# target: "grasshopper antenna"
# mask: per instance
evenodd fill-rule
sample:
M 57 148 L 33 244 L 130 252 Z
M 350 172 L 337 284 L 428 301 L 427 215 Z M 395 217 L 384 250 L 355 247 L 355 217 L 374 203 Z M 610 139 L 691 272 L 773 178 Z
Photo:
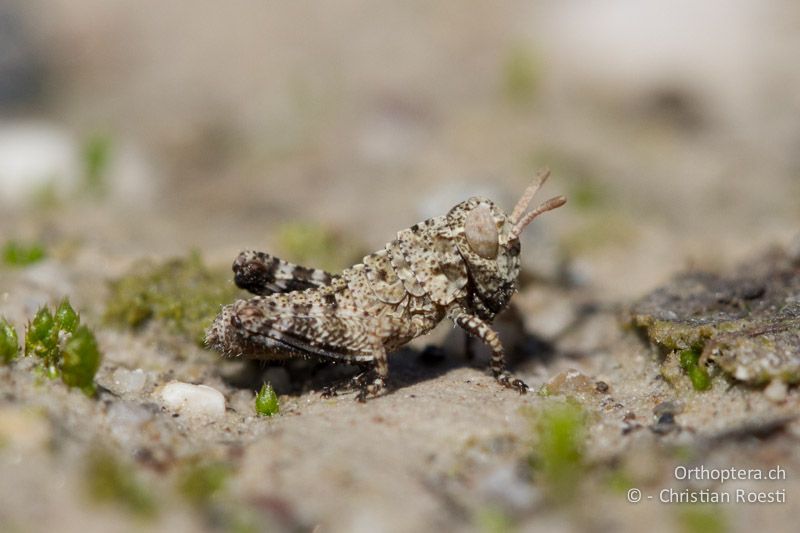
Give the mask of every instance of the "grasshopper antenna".
M 532 199 L 538 191 L 550 176 L 550 169 L 544 168 L 539 171 L 533 183 L 527 187 L 520 199 L 517 203 L 511 215 L 511 220 L 514 224 L 511 233 L 512 238 L 518 238 L 521 233 L 528 224 L 540 215 L 547 212 L 562 206 L 567 202 L 566 197 L 562 196 L 558 196 L 545 201 L 536 208 L 524 215 L 524 213 Z

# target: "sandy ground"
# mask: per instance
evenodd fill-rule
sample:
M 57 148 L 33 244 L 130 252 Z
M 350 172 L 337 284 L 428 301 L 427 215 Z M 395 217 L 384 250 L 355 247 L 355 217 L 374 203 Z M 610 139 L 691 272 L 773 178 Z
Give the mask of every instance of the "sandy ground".
M 27 267 L 0 266 L 0 311 L 21 334 L 38 307 L 68 296 L 96 335 L 104 357 L 94 398 L 38 375 L 30 358 L 0 368 L 0 528 L 4 531 L 196 530 L 277 531 L 714 531 L 791 530 L 800 509 L 799 403 L 796 386 L 780 396 L 715 377 L 710 391 L 694 391 L 687 380 L 669 384 L 662 376 L 661 356 L 626 324 L 630 304 L 687 268 L 724 272 L 774 246 L 792 248 L 800 219 L 797 33 L 790 30 L 800 17 L 792 2 L 738 3 L 720 18 L 718 8 L 643 9 L 618 1 L 606 9 L 565 7 L 556 2 L 462 9 L 347 2 L 316 9 L 309 6 L 255 7 L 242 0 L 229 10 L 201 1 L 193 10 L 85 0 L 18 7 L 44 73 L 42 95 L 4 107 L 0 167 L 26 150 L 3 151 L 9 140 L 27 139 L 26 149 L 58 170 L 54 197 L 46 201 L 4 173 L 0 238 L 43 242 L 48 259 Z M 545 195 L 567 194 L 567 206 L 536 221 L 523 238 L 524 284 L 513 300 L 517 314 L 497 321 L 516 373 L 533 388 L 525 397 L 497 386 L 486 370 L 486 351 L 469 363 L 460 334 L 447 324 L 390 359 L 390 391 L 361 405 L 350 395 L 322 399 L 320 389 L 341 376 L 342 368 L 297 371 L 226 361 L 155 323 L 136 331 L 112 328 L 101 321 L 113 281 L 143 257 L 161 261 L 198 250 L 210 266 L 224 270 L 242 248 L 288 253 L 281 229 L 298 222 L 331 231 L 348 253 L 319 258 L 345 266 L 353 250 L 377 250 L 398 231 L 478 193 L 510 207 L 540 165 L 554 169 Z M 566 402 L 578 405 L 586 425 L 573 466 L 555 470 L 569 489 L 558 492 L 543 470 L 541 416 Z M 211 386 L 225 396 L 225 411 L 217 418 L 174 413 L 161 400 L 161 387 L 173 380 Z M 100 195 L 82 189 L 82 146 L 99 131 L 112 145 Z M 669 490 L 685 494 L 785 491 L 785 503 L 662 503 Z M 677 480 L 675 467 L 784 471 L 785 480 Z M 268 379 L 280 392 L 280 415 L 260 418 L 254 411 L 254 390 Z M 444 347 L 444 357 L 422 357 L 421 351 L 429 343 Z M 99 479 L 110 488 L 100 496 L 90 487 Z M 629 489 L 640 489 L 642 502 L 628 502 Z M 28 135 L 31 122 L 48 137 Z

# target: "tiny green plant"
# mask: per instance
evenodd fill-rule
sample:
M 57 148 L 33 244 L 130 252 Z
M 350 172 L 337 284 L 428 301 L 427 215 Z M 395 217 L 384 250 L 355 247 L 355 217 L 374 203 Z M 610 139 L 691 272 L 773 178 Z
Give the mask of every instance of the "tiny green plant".
M 95 393 L 94 377 L 100 365 L 101 357 L 94 335 L 86 326 L 80 325 L 80 317 L 65 297 L 53 313 L 46 305 L 39 309 L 27 327 L 25 338 L 25 355 L 36 357 L 39 362 L 39 370 L 46 376 L 52 379 L 60 377 L 67 386 L 79 388 L 89 396 Z
M 94 377 L 100 365 L 101 357 L 94 335 L 86 326 L 79 326 L 66 343 L 62 353 L 62 380 L 67 386 L 79 388 L 90 396 L 95 393 Z
M 256 396 L 255 403 L 255 408 L 258 415 L 265 416 L 273 416 L 279 412 L 279 403 L 277 395 L 271 385 L 265 382 Z
M 83 154 L 85 170 L 85 184 L 88 191 L 95 194 L 100 194 L 104 192 L 106 186 L 105 182 L 112 151 L 112 145 L 110 137 L 98 134 L 87 139 L 83 148 Z
M 215 462 L 191 465 L 180 477 L 178 487 L 180 492 L 190 503 L 199 507 L 205 506 L 217 495 L 223 491 L 230 475 L 230 467 L 223 463 Z
M 534 431 L 536 438 L 532 463 L 533 468 L 543 482 L 550 500 L 557 503 L 570 501 L 574 496 L 581 477 L 585 469 L 584 456 L 584 447 L 586 435 L 586 415 L 579 405 L 570 402 L 560 403 L 553 402 L 534 416 Z
M 721 511 L 717 505 L 691 505 L 687 504 L 679 509 L 678 519 L 682 531 L 686 533 L 723 533 L 728 530 L 728 524 L 725 514 Z
M 699 350 L 695 349 L 688 349 L 680 352 L 679 357 L 680 365 L 689 377 L 695 390 L 701 391 L 708 390 L 711 386 L 711 379 L 707 371 L 699 362 L 701 354 Z
M 42 244 L 34 242 L 30 243 L 25 243 L 14 240 L 10 240 L 3 245 L 2 252 L 2 257 L 3 263 L 10 266 L 19 267 L 27 266 L 38 262 L 45 258 L 46 255 L 44 247 Z
M 485 507 L 478 510 L 475 516 L 475 521 L 479 531 L 483 533 L 510 533 L 516 530 L 513 522 L 509 516 L 499 508 L 493 507 Z
M 146 487 L 141 484 L 131 466 L 121 462 L 108 451 L 96 450 L 88 455 L 86 467 L 86 482 L 88 495 L 96 501 L 106 503 L 115 503 L 125 508 L 135 515 L 145 518 L 152 518 L 157 513 L 157 506 L 153 497 Z
M 20 350 L 18 338 L 16 331 L 13 326 L 9 323 L 5 317 L 0 317 L 0 362 L 7 364 L 17 358 Z
M 55 377 L 55 365 L 58 348 L 58 331 L 52 312 L 45 306 L 38 310 L 28 325 L 25 336 L 25 356 L 33 356 L 39 359 L 40 367 L 48 376 Z

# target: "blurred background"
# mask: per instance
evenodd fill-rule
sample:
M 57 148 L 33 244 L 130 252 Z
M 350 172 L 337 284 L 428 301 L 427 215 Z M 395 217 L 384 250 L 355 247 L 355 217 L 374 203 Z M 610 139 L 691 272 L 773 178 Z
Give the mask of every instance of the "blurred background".
M 670 465 L 686 459 L 687 444 L 708 448 L 720 465 L 788 464 L 791 497 L 797 494 L 797 390 L 775 409 L 755 388 L 714 386 L 707 394 L 671 388 L 648 346 L 619 331 L 617 311 L 686 268 L 725 270 L 771 246 L 800 246 L 800 3 L 795 0 L 544 0 L 532 2 L 308 1 L 0 0 L 0 311 L 22 336 L 37 309 L 67 296 L 97 337 L 105 358 L 94 379 L 102 391 L 93 398 L 41 379 L 30 356 L 0 367 L 0 531 L 101 530 L 146 529 L 138 519 L 162 506 L 158 521 L 163 531 L 262 530 L 235 526 L 253 513 L 280 531 L 311 530 L 315 523 L 330 531 L 445 530 L 512 531 L 505 514 L 541 531 L 620 531 L 669 530 L 685 514 L 693 520 L 683 531 L 724 531 L 727 519 L 738 531 L 783 530 L 797 518 L 796 505 L 689 507 L 699 518 L 675 506 L 628 505 L 613 487 L 672 485 Z M 361 406 L 347 397 L 325 401 L 281 367 L 250 367 L 201 348 L 203 332 L 221 303 L 234 300 L 229 264 L 242 248 L 257 248 L 312 266 L 340 269 L 395 238 L 395 233 L 479 193 L 511 208 L 540 166 L 553 169 L 541 199 L 565 193 L 569 204 L 535 221 L 522 237 L 525 287 L 513 301 L 519 312 L 497 322 L 507 350 L 522 359 L 514 371 L 541 393 L 521 397 L 496 388 L 483 365 L 463 361 L 463 337 L 449 325 L 418 343 L 445 346 L 445 354 L 408 351 L 392 359 L 392 392 Z M 172 380 L 212 386 L 224 400 L 218 420 L 179 417 L 164 406 L 159 387 Z M 566 430 L 531 423 L 553 393 L 584 398 L 592 422 L 586 463 L 606 465 L 592 470 L 581 462 L 582 422 L 568 409 Z M 575 502 L 568 521 L 541 494 L 546 452 L 529 444 L 551 444 Z M 737 437 L 739 424 L 771 423 L 776 413 L 796 426 L 774 441 Z M 255 415 L 253 389 L 267 381 L 276 385 L 284 415 L 270 420 Z M 98 480 L 100 496 L 127 504 L 130 516 L 85 506 L 83 485 Z M 675 431 L 676 456 L 663 451 L 660 431 L 672 431 L 676 417 L 686 431 Z M 716 430 L 737 439 L 735 447 L 724 447 Z M 154 266 L 139 272 L 138 259 L 153 259 Z
M 566 274 L 577 281 L 594 283 L 611 297 L 634 297 L 687 265 L 718 267 L 771 244 L 789 242 L 800 218 L 800 7 L 791 0 L 710 0 L 705 2 L 648 0 L 430 3 L 426 2 L 262 2 L 243 0 L 178 2 L 79 0 L 3 0 L 0 4 L 0 192 L 2 233 L 39 238 L 44 228 L 96 243 L 108 257 L 181 254 L 193 247 L 224 264 L 244 247 L 276 249 L 276 231 L 288 224 L 311 224 L 375 250 L 417 220 L 440 214 L 471 194 L 486 194 L 510 208 L 539 166 L 551 166 L 554 176 L 542 196 L 564 193 L 571 199 L 567 207 L 538 221 L 525 237 L 523 255 L 531 272 L 548 277 Z

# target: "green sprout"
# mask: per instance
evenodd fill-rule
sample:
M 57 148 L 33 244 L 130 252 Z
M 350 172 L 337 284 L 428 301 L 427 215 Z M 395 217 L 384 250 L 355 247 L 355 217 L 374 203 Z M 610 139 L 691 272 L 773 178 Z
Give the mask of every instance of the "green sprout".
M 477 530 L 483 533 L 509 533 L 515 531 L 516 527 L 510 517 L 501 510 L 495 507 L 485 507 L 478 510 L 475 516 L 475 521 L 477 526 Z
M 101 355 L 94 336 L 86 326 L 80 326 L 67 341 L 62 354 L 62 380 L 67 386 L 79 388 L 88 395 L 93 395 L 95 391 L 94 377 L 101 364 Z
M 551 500 L 558 502 L 570 501 L 576 492 L 576 488 L 584 471 L 584 443 L 586 436 L 586 417 L 584 411 L 576 404 L 569 402 L 565 403 L 553 403 L 534 416 L 534 431 L 536 438 L 532 463 L 535 472 L 539 474 Z
M 95 501 L 115 503 L 127 509 L 135 515 L 146 518 L 152 517 L 157 511 L 156 503 L 151 494 L 137 479 L 133 470 L 129 465 L 120 463 L 113 455 L 105 451 L 95 451 L 89 454 L 86 469 L 87 492 Z
M 43 245 L 39 243 L 24 243 L 12 240 L 5 243 L 2 249 L 2 257 L 3 261 L 6 265 L 19 267 L 23 266 L 27 266 L 38 262 L 45 258 L 46 254 Z
M 678 516 L 682 531 L 686 533 L 723 533 L 728 530 L 727 522 L 724 515 L 719 508 L 719 506 L 709 505 L 686 505 L 681 508 Z
M 77 312 L 71 306 L 68 299 L 64 298 L 59 304 L 54 315 L 54 320 L 57 327 L 61 330 L 70 333 L 74 333 L 80 322 L 80 318 Z
M 230 474 L 230 467 L 225 464 L 217 462 L 212 463 L 193 465 L 185 471 L 179 480 L 178 487 L 181 494 L 191 503 L 196 506 L 201 507 L 206 506 L 212 499 L 216 495 L 222 492 L 226 484 Z
M 58 332 L 52 312 L 46 306 L 39 309 L 29 323 L 26 330 L 25 341 L 25 356 L 33 356 L 39 358 L 41 369 L 45 371 L 45 374 L 52 378 L 57 376 L 56 369 L 58 350 Z
M 705 367 L 699 364 L 699 360 L 701 355 L 700 350 L 694 349 L 683 350 L 679 354 L 679 359 L 680 365 L 689 377 L 695 390 L 702 391 L 708 390 L 711 386 L 711 379 Z
M 279 403 L 277 395 L 270 384 L 264 383 L 256 396 L 255 403 L 255 409 L 257 413 L 262 416 L 273 416 L 279 412 Z
M 53 314 L 47 306 L 39 309 L 29 324 L 25 336 L 25 355 L 36 357 L 39 361 L 39 369 L 46 376 L 52 379 L 60 377 L 67 386 L 79 388 L 90 396 L 95 393 L 94 377 L 100 365 L 101 357 L 94 335 L 87 327 L 80 325 L 80 317 L 65 297 L 60 303 Z
M 5 317 L 0 317 L 0 362 L 7 364 L 17 358 L 20 350 L 18 338 L 16 331 L 13 326 L 9 323 Z
M 111 140 L 108 136 L 100 135 L 94 135 L 85 142 L 83 149 L 83 154 L 86 189 L 90 192 L 96 194 L 102 194 L 106 186 L 105 182 L 111 154 Z
M 110 294 L 103 319 L 108 323 L 135 329 L 141 327 L 152 320 L 164 324 L 170 332 L 189 337 L 202 347 L 205 332 L 223 304 L 233 301 L 239 292 L 230 281 L 227 274 L 210 270 L 195 252 L 187 258 L 177 258 L 160 264 L 142 263 L 135 265 L 128 274 L 112 282 Z

